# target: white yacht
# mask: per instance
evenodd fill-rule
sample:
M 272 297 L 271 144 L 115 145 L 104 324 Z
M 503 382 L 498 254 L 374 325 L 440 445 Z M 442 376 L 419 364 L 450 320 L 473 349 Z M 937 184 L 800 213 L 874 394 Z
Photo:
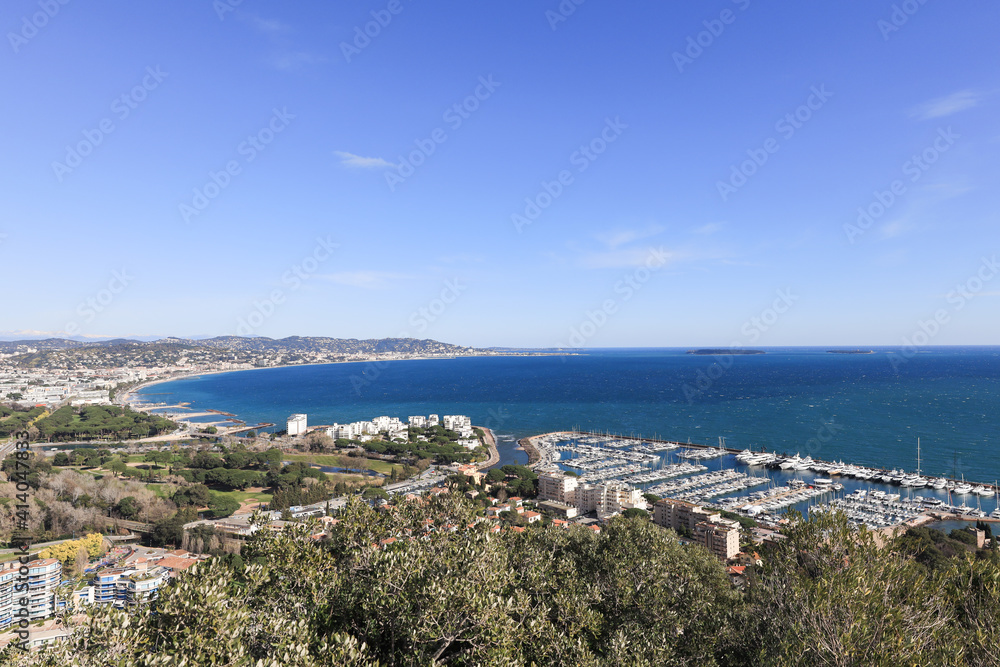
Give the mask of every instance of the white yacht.
M 787 458 L 779 464 L 780 469 L 785 470 L 798 469 L 795 467 L 800 464 L 802 460 L 798 453 L 793 457 Z

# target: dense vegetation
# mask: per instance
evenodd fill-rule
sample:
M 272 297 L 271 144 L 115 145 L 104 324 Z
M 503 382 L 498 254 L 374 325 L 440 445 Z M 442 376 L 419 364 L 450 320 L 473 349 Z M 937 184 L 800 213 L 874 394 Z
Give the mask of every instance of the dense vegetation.
M 1000 568 L 992 555 L 958 554 L 937 568 L 922 564 L 902 538 L 881 547 L 871 533 L 853 531 L 842 518 L 829 516 L 790 526 L 785 539 L 763 553 L 764 567 L 748 570 L 745 586 L 733 586 L 722 565 L 699 546 L 682 546 L 673 534 L 640 517 L 614 519 L 598 536 L 585 529 L 533 528 L 492 534 L 486 525 L 472 525 L 471 506 L 447 494 L 423 503 L 402 503 L 379 512 L 358 501 L 349 505 L 325 542 L 312 542 L 305 527 L 278 534 L 258 530 L 238 558 L 217 559 L 196 568 L 165 592 L 155 608 L 135 615 L 103 607 L 85 621 L 70 643 L 27 657 L 9 648 L 0 661 L 10 665 L 185 665 L 282 666 L 357 665 L 997 665 L 1000 642 Z
M 0 404 L 0 437 L 10 437 L 13 433 L 25 430 L 31 423 L 45 413 L 45 409 L 41 407 L 34 407 L 28 408 L 15 405 L 10 405 Z
M 431 461 L 438 464 L 466 463 L 487 458 L 487 449 L 482 443 L 483 434 L 481 430 L 476 429 L 480 444 L 475 450 L 469 450 L 463 445 L 457 444 L 460 437 L 458 433 L 439 425 L 425 428 L 409 427 L 406 439 L 390 439 L 386 433 L 377 438 L 365 440 L 340 438 L 335 441 L 328 436 L 318 433 L 311 433 L 305 441 L 310 451 L 325 452 L 348 449 L 362 450 L 375 455 L 380 458 L 413 464 L 420 460 Z
M 52 442 L 86 439 L 91 440 L 116 440 L 154 436 L 177 429 L 176 423 L 159 416 L 134 411 L 127 407 L 104 405 L 95 405 L 78 407 L 65 406 L 46 416 L 44 408 L 36 407 L 31 408 L 9 405 L 0 407 L 0 436 L 8 436 L 19 430 L 28 430 L 31 439 Z

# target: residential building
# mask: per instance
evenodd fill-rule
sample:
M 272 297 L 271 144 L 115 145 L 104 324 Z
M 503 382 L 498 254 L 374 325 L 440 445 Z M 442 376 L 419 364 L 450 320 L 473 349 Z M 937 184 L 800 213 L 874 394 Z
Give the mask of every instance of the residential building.
M 157 566 L 143 571 L 133 572 L 125 577 L 120 583 L 125 591 L 124 595 L 125 605 L 130 607 L 146 605 L 157 598 L 159 590 L 163 587 L 170 577 L 169 571 L 163 567 Z
M 575 504 L 575 492 L 579 483 L 579 477 L 566 475 L 559 471 L 541 473 L 538 478 L 538 498 L 542 500 L 551 500 L 568 504 Z
M 568 519 L 578 516 L 578 510 L 576 506 L 555 500 L 548 500 L 537 503 L 539 508 L 551 514 Z
M 734 557 L 740 551 L 739 544 L 739 530 L 738 525 L 731 522 L 699 522 L 694 529 L 694 541 L 704 546 L 710 551 L 724 561 Z
M 29 572 L 28 576 L 30 619 L 33 620 L 45 618 L 54 614 L 56 607 L 55 592 L 61 582 L 62 568 L 61 564 L 58 560 L 51 558 L 34 560 L 28 564 Z
M 473 435 L 470 417 L 463 415 L 445 415 L 442 419 L 442 425 L 447 429 L 455 432 L 464 437 L 469 437 Z
M 287 420 L 287 434 L 290 436 L 294 436 L 304 434 L 307 429 L 307 414 L 292 414 Z
M 696 525 L 703 521 L 713 522 L 721 518 L 720 514 L 712 512 L 692 503 L 673 499 L 665 498 L 656 502 L 653 511 L 653 522 L 663 527 L 678 530 L 682 527 L 689 531 L 693 532 Z

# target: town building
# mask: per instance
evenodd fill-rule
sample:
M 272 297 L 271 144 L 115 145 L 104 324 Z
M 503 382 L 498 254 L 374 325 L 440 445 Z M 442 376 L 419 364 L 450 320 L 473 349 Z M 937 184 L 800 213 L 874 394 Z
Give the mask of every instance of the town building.
M 578 510 L 575 505 L 569 504 L 554 500 L 538 502 L 538 507 L 548 513 L 566 519 L 570 519 L 578 516 Z
M 653 512 L 653 520 L 655 524 L 675 530 L 685 529 L 690 532 L 692 541 L 702 545 L 723 560 L 727 560 L 739 553 L 739 525 L 735 522 L 723 519 L 720 514 L 688 502 L 665 498 L 656 502 Z
M 470 417 L 463 415 L 445 415 L 442 419 L 442 425 L 447 429 L 455 432 L 464 437 L 471 437 L 474 433 L 472 427 Z
M 726 561 L 734 557 L 740 552 L 739 543 L 739 530 L 738 525 L 733 525 L 729 522 L 720 523 L 700 522 L 694 528 L 694 541 L 704 546 L 722 560 Z
M 560 471 L 541 473 L 538 477 L 538 499 L 543 500 L 551 500 L 563 503 L 575 505 L 575 492 L 579 482 L 579 478 L 575 476 L 565 475 Z
M 307 429 L 307 414 L 294 414 L 287 418 L 287 434 L 290 436 L 294 436 L 304 434 Z
M 655 503 L 653 511 L 653 522 L 663 527 L 672 529 L 676 531 L 682 528 L 692 532 L 698 523 L 704 521 L 713 521 L 722 517 L 721 516 L 692 503 L 668 498 L 664 498 Z

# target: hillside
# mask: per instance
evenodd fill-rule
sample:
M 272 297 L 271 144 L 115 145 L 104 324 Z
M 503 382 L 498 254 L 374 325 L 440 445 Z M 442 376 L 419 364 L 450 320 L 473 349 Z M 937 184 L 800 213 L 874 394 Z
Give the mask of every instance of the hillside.
M 85 343 L 64 339 L 0 342 L 0 352 L 13 355 L 8 362 L 19 368 L 90 368 L 138 366 L 166 366 L 196 363 L 226 363 L 265 366 L 304 363 L 316 363 L 380 357 L 461 356 L 497 353 L 428 339 L 394 338 L 366 340 L 295 336 L 279 339 L 252 337 L 223 336 L 204 340 L 169 338 L 149 342 L 121 339 Z

